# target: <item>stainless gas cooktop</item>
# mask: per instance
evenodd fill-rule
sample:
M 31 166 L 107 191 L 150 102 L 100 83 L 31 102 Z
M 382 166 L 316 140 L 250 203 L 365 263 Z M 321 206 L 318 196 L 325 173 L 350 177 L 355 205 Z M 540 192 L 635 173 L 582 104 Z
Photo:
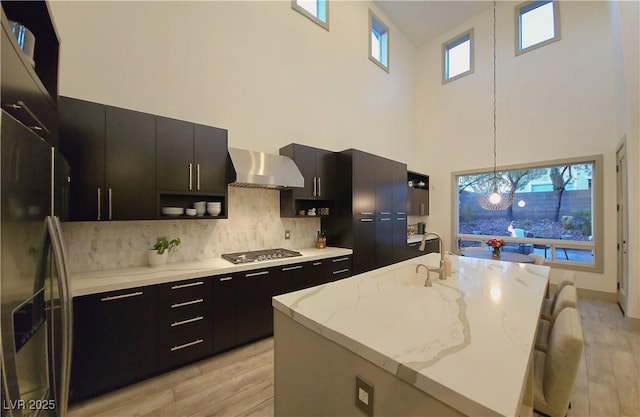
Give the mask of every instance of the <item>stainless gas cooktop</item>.
M 291 257 L 302 256 L 302 254 L 298 252 L 281 248 L 255 251 L 241 252 L 236 253 L 222 254 L 223 258 L 235 264 L 239 264 L 272 260 Z

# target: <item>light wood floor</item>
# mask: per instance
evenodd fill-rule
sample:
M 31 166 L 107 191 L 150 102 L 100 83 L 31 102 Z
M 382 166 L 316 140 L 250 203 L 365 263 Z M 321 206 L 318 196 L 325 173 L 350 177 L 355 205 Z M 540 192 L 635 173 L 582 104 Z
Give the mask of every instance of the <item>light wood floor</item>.
M 136 416 L 273 416 L 273 340 L 269 338 L 258 342 L 159 376 L 71 407 L 70 417 L 97 416 L 115 416 L 119 417 Z M 582 318 L 585 340 L 585 346 L 582 365 L 577 378 L 575 391 L 569 416 L 626 417 L 640 416 L 639 394 L 640 388 L 640 331 L 628 329 L 616 304 L 592 299 L 580 299 L 578 307 Z

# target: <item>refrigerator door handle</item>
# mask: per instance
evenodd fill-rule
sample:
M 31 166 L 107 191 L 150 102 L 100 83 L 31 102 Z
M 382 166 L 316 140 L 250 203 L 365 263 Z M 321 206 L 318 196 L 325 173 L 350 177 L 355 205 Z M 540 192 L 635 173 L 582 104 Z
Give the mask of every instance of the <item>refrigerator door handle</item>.
M 64 417 L 67 413 L 69 396 L 72 346 L 72 314 L 69 279 L 67 269 L 67 259 L 63 241 L 61 224 L 58 217 L 46 216 L 46 222 L 51 244 L 53 258 L 57 268 L 59 276 L 58 282 L 61 301 L 62 319 L 62 329 L 63 335 L 61 341 L 61 355 L 62 359 L 60 381 L 61 385 L 60 390 L 60 398 L 57 398 L 58 417 Z

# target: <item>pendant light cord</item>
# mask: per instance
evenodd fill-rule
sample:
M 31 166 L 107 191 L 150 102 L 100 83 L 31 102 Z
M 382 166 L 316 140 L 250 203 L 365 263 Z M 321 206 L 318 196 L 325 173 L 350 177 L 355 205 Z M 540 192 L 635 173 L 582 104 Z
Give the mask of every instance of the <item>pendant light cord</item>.
M 496 171 L 497 149 L 496 139 L 497 135 L 496 108 L 496 0 L 494 0 L 493 3 L 493 163 L 493 170 L 494 178 L 496 178 Z

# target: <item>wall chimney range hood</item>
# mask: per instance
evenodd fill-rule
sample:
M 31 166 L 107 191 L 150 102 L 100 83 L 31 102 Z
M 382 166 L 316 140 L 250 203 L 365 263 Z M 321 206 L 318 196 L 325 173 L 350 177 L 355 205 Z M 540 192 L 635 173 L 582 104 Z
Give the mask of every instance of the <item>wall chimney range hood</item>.
M 228 148 L 230 158 L 235 176 L 229 184 L 231 186 L 255 188 L 260 188 L 279 189 L 291 187 L 300 188 L 304 188 L 304 179 L 298 168 L 293 160 L 285 156 L 278 155 L 235 148 Z

